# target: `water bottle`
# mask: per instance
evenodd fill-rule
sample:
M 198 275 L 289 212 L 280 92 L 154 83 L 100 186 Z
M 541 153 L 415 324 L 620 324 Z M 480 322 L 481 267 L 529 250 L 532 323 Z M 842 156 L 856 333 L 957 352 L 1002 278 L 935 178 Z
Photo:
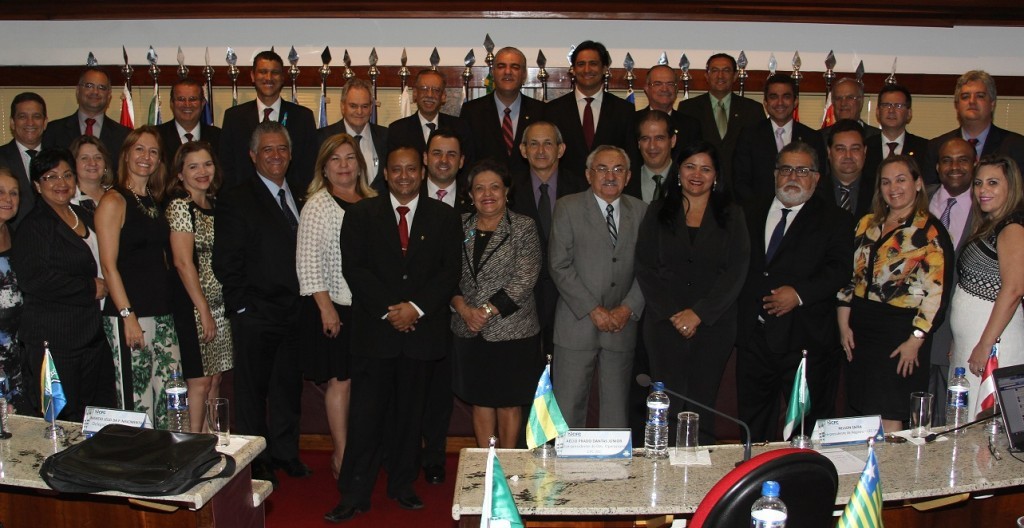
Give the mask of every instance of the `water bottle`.
M 787 509 L 785 505 L 779 498 L 779 484 L 775 481 L 765 481 L 762 486 L 762 497 L 755 501 L 751 509 L 751 528 L 784 528 L 787 520 Z
M 954 373 L 954 377 L 949 383 L 947 390 L 946 423 L 949 429 L 961 426 L 968 422 L 969 406 L 968 395 L 969 385 L 965 375 L 965 368 L 961 367 L 956 367 Z M 961 430 L 951 434 L 960 435 L 965 431 Z
M 179 368 L 175 368 L 170 378 L 165 387 L 168 424 L 168 430 L 175 432 L 191 432 L 187 393 L 187 387 Z
M 653 382 L 652 391 L 646 400 L 648 415 L 645 431 L 645 448 L 646 456 L 650 458 L 664 458 L 668 456 L 668 419 L 669 399 L 664 390 L 664 384 L 660 382 Z

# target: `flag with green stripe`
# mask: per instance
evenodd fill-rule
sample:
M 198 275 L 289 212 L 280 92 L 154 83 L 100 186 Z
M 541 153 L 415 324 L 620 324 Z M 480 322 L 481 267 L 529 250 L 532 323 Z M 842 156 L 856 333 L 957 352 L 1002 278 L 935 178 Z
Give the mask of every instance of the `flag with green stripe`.
M 837 528 L 879 528 L 883 527 L 882 512 L 882 494 L 879 469 L 873 447 L 869 447 L 868 458 L 863 472 L 846 507 L 838 521 Z
M 544 369 L 537 386 L 534 399 L 527 424 L 526 437 L 528 448 L 532 449 L 549 441 L 568 431 L 568 426 L 563 417 L 553 394 L 550 376 L 550 364 Z

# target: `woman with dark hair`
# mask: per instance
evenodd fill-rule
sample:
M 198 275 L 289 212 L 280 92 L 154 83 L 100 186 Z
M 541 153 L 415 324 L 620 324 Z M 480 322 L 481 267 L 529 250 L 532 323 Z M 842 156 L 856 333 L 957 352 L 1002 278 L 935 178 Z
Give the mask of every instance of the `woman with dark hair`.
M 340 233 L 346 209 L 360 200 L 378 195 L 368 186 L 366 164 L 357 141 L 346 133 L 328 137 L 321 146 L 315 165 L 312 181 L 307 190 L 307 201 L 301 213 L 298 227 L 296 257 L 298 281 L 303 299 L 299 343 L 306 359 L 305 372 L 317 382 L 327 382 L 324 400 L 334 451 L 331 460 L 332 475 L 337 478 L 343 460 L 346 444 L 351 384 L 349 362 L 350 324 L 352 315 L 351 292 L 343 276 L 340 246 Z
M 173 306 L 181 356 L 182 372 L 187 384 L 191 427 L 193 432 L 203 431 L 205 424 L 205 401 L 218 397 L 222 373 L 233 368 L 233 350 L 230 326 L 226 318 L 221 285 L 212 272 L 212 251 L 214 239 L 214 200 L 222 181 L 220 169 L 210 144 L 204 141 L 184 143 L 178 150 L 173 161 L 173 175 L 166 191 L 170 199 L 165 213 L 170 229 L 170 243 L 173 260 L 180 281 L 174 285 Z
M 112 175 L 109 169 L 109 155 L 103 143 L 96 136 L 82 135 L 75 139 L 70 146 L 70 150 L 75 163 L 75 170 L 77 181 L 77 191 L 70 203 L 81 206 L 91 213 L 94 213 L 103 195 L 112 184 Z
M 749 239 L 742 210 L 732 202 L 719 177 L 719 163 L 715 147 L 703 141 L 686 146 L 680 154 L 679 173 L 666 182 L 664 197 L 651 204 L 641 225 L 636 248 L 636 276 L 646 301 L 643 336 L 649 358 L 652 377 L 708 406 L 714 406 L 722 376 L 737 333 L 737 299 L 744 281 L 749 261 Z M 691 409 L 701 414 L 701 443 L 713 443 L 713 415 L 700 409 Z M 669 415 L 674 425 L 676 413 L 687 409 L 683 402 L 673 400 Z
M 97 239 L 92 227 L 92 217 L 81 207 L 70 203 L 75 191 L 74 161 L 67 150 L 44 149 L 30 162 L 30 178 L 41 199 L 20 224 L 15 238 L 11 264 L 24 296 L 24 309 L 19 333 L 26 350 L 24 377 L 27 399 L 34 415 L 43 415 L 40 397 L 40 374 L 44 353 L 44 342 L 48 342 L 55 366 L 62 383 L 67 403 L 57 418 L 75 421 L 82 421 L 86 406 L 112 407 L 116 405 L 112 354 L 103 331 L 99 302 L 108 294 L 106 283 L 98 274 Z
M 544 364 L 538 339 L 539 328 L 533 290 L 540 270 L 541 254 L 538 234 L 533 219 L 507 210 L 507 198 L 511 183 L 507 167 L 492 160 L 484 160 L 476 165 L 467 176 L 468 189 L 476 212 L 463 214 L 464 241 L 461 279 L 458 291 L 451 301 L 453 311 L 451 328 L 455 336 L 453 363 L 453 390 L 458 397 L 473 406 L 473 427 L 478 446 L 485 447 L 490 436 L 497 436 L 500 447 L 515 448 L 522 421 L 522 406 L 530 404 Z
M 998 339 L 998 361 L 1000 368 L 1024 363 L 1024 316 L 1020 302 L 1024 292 L 1024 194 L 1019 167 L 1010 157 L 986 157 L 976 165 L 973 183 L 973 213 L 976 227 L 958 260 L 959 282 L 951 303 L 950 321 L 954 340 L 951 367 L 964 367 L 969 373 L 969 420 L 973 420 L 981 403 L 978 397 L 981 379 L 991 349 Z
M 881 415 L 885 432 L 900 430 L 910 411 L 910 393 L 927 390 L 930 365 L 931 331 L 941 323 L 951 292 L 953 248 L 947 232 L 940 222 L 929 213 L 929 202 L 921 174 L 912 157 L 901 155 L 888 157 L 880 165 L 871 211 L 858 221 L 855 231 L 852 279 L 838 294 L 839 305 L 837 311 L 842 346 L 850 364 L 846 375 L 848 412 L 852 415 Z
M 179 365 L 180 355 L 170 300 L 170 274 L 169 227 L 160 207 L 164 192 L 166 170 L 162 162 L 160 134 L 154 126 L 138 127 L 127 135 L 119 156 L 118 180 L 112 189 L 106 192 L 96 212 L 96 223 L 102 271 L 109 287 L 109 296 L 103 308 L 107 336 L 113 351 L 119 402 L 123 408 L 149 413 L 155 427 L 167 429 L 165 383 Z
M 5 397 L 10 411 L 26 413 L 30 410 L 26 404 L 22 374 L 22 365 L 24 361 L 24 350 L 18 333 L 23 307 L 23 295 L 11 266 L 11 251 L 13 234 L 9 222 L 16 217 L 19 208 L 20 194 L 18 179 L 5 167 L 0 167 L 0 366 L 7 379 L 6 385 L 0 382 L 0 397 Z

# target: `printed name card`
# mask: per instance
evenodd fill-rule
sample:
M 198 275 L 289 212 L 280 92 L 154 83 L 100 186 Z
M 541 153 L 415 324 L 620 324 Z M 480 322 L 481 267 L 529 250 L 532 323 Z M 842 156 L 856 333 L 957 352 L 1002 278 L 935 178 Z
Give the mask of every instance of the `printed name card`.
M 82 430 L 86 437 L 90 437 L 105 426 L 112 424 L 119 424 L 143 428 L 141 427 L 152 429 L 153 425 L 149 419 L 147 413 L 117 409 L 87 406 L 84 415 Z
M 610 458 L 623 459 L 632 457 L 632 438 L 630 429 L 571 429 L 564 434 L 557 438 L 555 445 L 557 457 L 562 458 Z
M 817 441 L 823 446 L 862 444 L 872 437 L 877 441 L 883 441 L 883 433 L 880 414 L 871 416 L 866 416 L 831 419 L 820 419 L 816 422 L 811 438 Z

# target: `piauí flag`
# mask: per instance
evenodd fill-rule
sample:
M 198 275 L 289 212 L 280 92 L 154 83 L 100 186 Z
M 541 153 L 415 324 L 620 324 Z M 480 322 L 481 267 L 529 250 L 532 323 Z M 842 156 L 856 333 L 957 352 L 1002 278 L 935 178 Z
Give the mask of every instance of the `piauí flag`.
M 484 498 L 482 508 L 480 528 L 523 528 L 524 526 L 500 463 L 496 456 L 495 449 L 492 445 L 489 449 L 486 466 Z
M 50 352 L 46 347 L 41 370 L 42 375 L 41 384 L 41 399 L 43 403 L 44 412 L 44 416 L 47 421 L 54 421 L 66 404 L 66 398 L 64 394 L 63 388 Z
M 564 419 L 553 394 L 550 376 L 550 364 L 544 370 L 538 382 L 526 430 L 526 439 L 528 448 L 532 449 L 549 441 L 568 431 L 568 426 Z
M 123 87 L 121 111 L 119 123 L 129 129 L 134 129 L 134 121 L 135 121 L 133 100 L 127 81 Z
M 148 125 L 158 125 L 162 124 L 161 109 L 161 105 L 159 93 L 159 85 L 155 83 L 153 95 L 149 108 L 148 119 Z
M 979 412 L 990 409 L 994 406 L 996 389 L 995 383 L 993 375 L 993 371 L 999 368 L 998 359 L 998 342 L 992 346 L 981 380 L 978 400 L 979 402 Z
M 202 116 L 202 122 L 209 126 L 214 124 L 214 113 L 213 94 L 212 79 L 206 82 L 203 88 L 205 104 Z
M 803 357 L 799 365 L 794 380 L 788 406 L 783 434 L 783 439 L 788 440 L 801 419 L 808 414 L 810 406 L 810 398 L 809 391 L 806 379 L 806 357 Z
M 826 99 L 822 120 L 820 128 L 823 128 L 834 125 L 836 121 L 831 93 L 828 93 Z
M 882 512 L 882 494 L 879 470 L 873 447 L 869 447 L 869 453 L 865 467 L 852 495 L 837 524 L 837 528 L 879 528 L 883 527 Z
M 493 73 L 493 71 L 489 71 L 487 76 L 484 81 L 484 86 L 487 94 L 491 94 L 495 87 L 495 83 Z
M 319 105 L 318 128 L 322 129 L 328 126 L 327 119 L 327 102 L 326 87 L 322 82 L 321 88 L 321 92 Z
M 412 115 L 412 95 L 411 90 L 408 86 L 402 89 L 399 101 L 400 116 L 404 118 Z
M 635 98 L 635 94 L 634 89 L 630 88 L 627 93 L 626 99 L 625 99 L 629 104 L 633 105 L 635 110 L 636 103 Z

